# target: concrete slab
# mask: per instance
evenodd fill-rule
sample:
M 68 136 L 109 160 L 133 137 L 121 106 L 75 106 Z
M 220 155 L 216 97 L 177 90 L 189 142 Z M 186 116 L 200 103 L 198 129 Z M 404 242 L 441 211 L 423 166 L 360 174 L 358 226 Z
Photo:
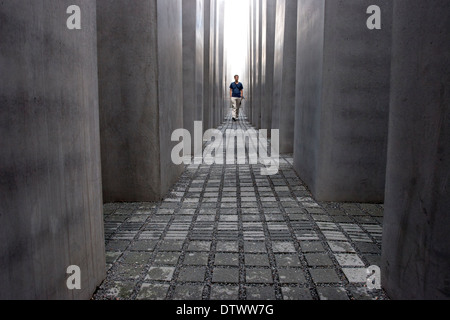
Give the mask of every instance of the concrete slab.
M 171 142 L 172 131 L 183 127 L 182 7 L 181 0 L 150 0 L 135 2 L 131 7 L 128 1 L 98 1 L 97 7 L 100 106 L 103 184 L 105 201 L 154 201 L 160 199 L 181 174 L 183 167 L 172 164 L 171 157 L 171 150 L 176 143 Z
M 0 299 L 89 299 L 106 275 L 102 207 L 100 145 L 97 72 L 96 14 L 95 2 L 84 0 L 78 1 L 82 13 L 81 30 L 69 30 L 66 26 L 66 10 L 72 4 L 68 1 L 50 0 L 23 1 L 0 2 L 1 29 L 0 68 L 1 72 L 0 83 L 0 148 Z M 67 269 L 71 264 L 81 268 L 81 290 L 69 290 L 66 284 L 68 278 Z

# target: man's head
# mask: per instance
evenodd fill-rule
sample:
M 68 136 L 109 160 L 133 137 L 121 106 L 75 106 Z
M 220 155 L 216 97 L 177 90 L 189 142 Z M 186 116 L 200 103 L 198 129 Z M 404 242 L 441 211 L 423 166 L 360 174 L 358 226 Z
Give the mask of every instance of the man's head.
M 234 78 L 237 83 L 239 80 L 239 75 L 235 75 Z

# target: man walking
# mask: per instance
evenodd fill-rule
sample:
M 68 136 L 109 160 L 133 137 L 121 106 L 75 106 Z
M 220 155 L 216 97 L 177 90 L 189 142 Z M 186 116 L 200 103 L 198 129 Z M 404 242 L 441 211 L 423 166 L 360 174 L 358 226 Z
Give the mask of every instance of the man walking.
M 244 99 L 244 89 L 243 85 L 239 81 L 239 76 L 237 75 L 234 77 L 235 81 L 230 86 L 230 95 L 232 106 L 232 113 L 233 121 L 237 121 L 239 117 L 239 113 L 241 104 L 242 103 L 242 99 Z

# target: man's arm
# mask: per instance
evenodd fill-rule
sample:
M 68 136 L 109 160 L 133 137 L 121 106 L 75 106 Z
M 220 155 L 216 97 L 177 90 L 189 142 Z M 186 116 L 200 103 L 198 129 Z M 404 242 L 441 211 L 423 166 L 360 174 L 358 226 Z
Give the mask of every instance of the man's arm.
M 241 92 L 241 96 L 244 100 L 244 89 L 242 89 Z
M 232 96 L 232 89 L 230 87 L 230 99 Z

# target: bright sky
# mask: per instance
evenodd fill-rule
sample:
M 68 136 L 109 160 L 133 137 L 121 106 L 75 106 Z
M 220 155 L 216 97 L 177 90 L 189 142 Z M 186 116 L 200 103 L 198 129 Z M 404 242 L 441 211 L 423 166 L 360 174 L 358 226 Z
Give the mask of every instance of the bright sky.
M 247 50 L 248 46 L 249 9 L 250 0 L 225 0 L 225 31 L 224 38 L 225 52 L 227 60 L 228 71 L 227 78 L 227 82 L 232 82 L 235 74 L 241 75 L 241 80 L 244 80 L 246 65 L 246 58 L 248 54 Z

